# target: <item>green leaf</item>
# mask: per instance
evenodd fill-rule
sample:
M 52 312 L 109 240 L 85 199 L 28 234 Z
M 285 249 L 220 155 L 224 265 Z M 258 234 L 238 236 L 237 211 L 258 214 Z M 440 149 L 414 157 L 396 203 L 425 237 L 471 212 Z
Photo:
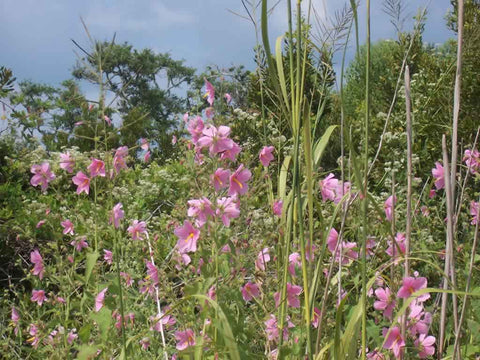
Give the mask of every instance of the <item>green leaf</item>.
M 96 251 L 92 253 L 88 253 L 86 256 L 86 261 L 85 280 L 85 284 L 87 285 L 92 273 L 94 267 L 99 256 L 99 253 Z
M 322 136 L 317 142 L 314 147 L 313 156 L 314 163 L 314 167 L 318 167 L 320 161 L 327 144 L 329 140 L 331 135 L 337 126 L 338 125 L 330 125 L 326 130 Z
M 95 346 L 87 345 L 81 345 L 79 348 L 79 352 L 77 356 L 77 359 L 80 360 L 87 360 L 92 359 L 95 354 L 96 356 L 97 349 Z
M 91 312 L 90 314 L 90 318 L 97 323 L 98 327 L 99 327 L 102 340 L 102 341 L 106 341 L 108 337 L 108 331 L 112 321 L 112 315 L 111 317 L 112 312 L 109 308 L 105 307 L 104 307 L 98 312 Z
M 78 333 L 79 337 L 82 342 L 89 342 L 87 341 L 91 338 L 90 337 L 92 326 L 91 324 L 87 324 L 81 328 Z

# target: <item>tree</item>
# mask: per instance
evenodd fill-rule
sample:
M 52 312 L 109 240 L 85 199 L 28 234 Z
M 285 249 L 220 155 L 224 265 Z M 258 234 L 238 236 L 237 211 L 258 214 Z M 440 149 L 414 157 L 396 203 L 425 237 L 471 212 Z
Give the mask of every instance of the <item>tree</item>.
M 93 51 L 80 61 L 78 61 L 73 71 L 74 77 L 80 80 L 87 80 L 97 85 L 101 80 L 105 86 L 105 90 L 110 91 L 118 100 L 118 110 L 123 120 L 122 129 L 120 133 L 122 145 L 133 146 L 139 138 L 143 137 L 161 142 L 160 138 L 165 136 L 175 123 L 175 116 L 185 110 L 186 98 L 177 95 L 182 86 L 190 84 L 194 77 L 195 69 L 185 66 L 183 60 L 173 60 L 169 54 L 158 54 L 150 49 L 137 50 L 127 43 L 119 44 L 104 42 L 96 42 L 93 47 Z M 98 71 L 101 67 L 103 78 L 99 80 Z

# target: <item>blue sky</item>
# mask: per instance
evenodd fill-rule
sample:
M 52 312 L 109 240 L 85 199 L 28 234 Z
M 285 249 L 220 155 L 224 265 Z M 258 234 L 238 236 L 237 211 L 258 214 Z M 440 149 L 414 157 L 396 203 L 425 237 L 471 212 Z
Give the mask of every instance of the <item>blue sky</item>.
M 12 69 L 18 80 L 29 80 L 57 85 L 68 77 L 77 57 L 71 38 L 88 48 L 88 40 L 80 20 L 83 18 L 93 37 L 100 40 L 110 40 L 115 32 L 117 43 L 128 42 L 137 48 L 147 47 L 159 52 L 169 52 L 174 59 L 185 59 L 187 65 L 203 70 L 206 65 L 217 64 L 221 66 L 244 65 L 250 69 L 254 69 L 253 54 L 255 35 L 253 25 L 228 10 L 246 15 L 240 0 L 87 0 L 79 1 L 57 0 L 1 0 L 0 5 L 0 64 Z M 440 43 L 455 35 L 446 29 L 444 17 L 450 7 L 450 0 L 430 0 L 428 18 L 423 41 Z M 372 0 L 372 39 L 394 38 L 395 32 L 388 17 L 381 11 L 383 0 Z M 285 8 L 286 1 L 282 0 L 270 17 L 270 34 L 273 39 L 285 32 L 287 23 Z M 325 21 L 332 17 L 335 10 L 343 6 L 343 1 L 313 0 L 314 5 L 320 17 Z M 419 7 L 427 5 L 428 1 L 404 0 L 409 12 L 413 17 Z M 360 39 L 364 39 L 365 1 L 362 1 L 359 9 L 361 18 Z M 410 29 L 413 21 L 407 21 L 405 28 Z

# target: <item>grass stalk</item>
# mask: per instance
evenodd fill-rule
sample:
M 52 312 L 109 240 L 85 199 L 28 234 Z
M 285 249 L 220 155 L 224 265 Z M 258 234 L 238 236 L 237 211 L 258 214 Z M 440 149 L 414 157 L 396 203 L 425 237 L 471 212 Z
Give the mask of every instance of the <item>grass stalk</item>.
M 369 131 L 370 103 L 370 89 L 369 85 L 370 69 L 370 0 L 366 0 L 367 17 L 366 36 L 366 72 L 365 95 L 365 110 L 364 157 L 364 170 L 363 189 L 361 190 L 364 198 L 363 199 L 362 215 L 363 221 L 363 236 L 361 260 L 361 274 L 362 284 L 361 301 L 364 307 L 362 312 L 361 357 L 362 359 L 366 359 L 367 340 L 367 313 L 366 309 L 367 287 L 366 260 L 366 256 L 368 236 L 368 153 Z
M 463 297 L 463 302 L 459 321 L 457 330 L 455 336 L 454 350 L 453 354 L 458 354 L 460 360 L 461 357 L 459 343 L 461 336 L 461 330 L 465 315 L 467 304 L 467 294 L 470 290 L 471 282 L 475 260 L 476 250 L 478 242 L 479 229 L 480 221 L 477 219 L 472 247 L 469 267 L 465 289 L 465 293 Z M 480 202 L 480 198 L 478 201 Z

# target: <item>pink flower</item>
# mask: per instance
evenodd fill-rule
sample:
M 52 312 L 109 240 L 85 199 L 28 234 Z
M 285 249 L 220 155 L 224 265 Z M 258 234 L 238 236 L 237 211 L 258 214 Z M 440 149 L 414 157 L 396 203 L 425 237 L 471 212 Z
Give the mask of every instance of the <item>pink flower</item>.
M 61 226 L 64 228 L 63 233 L 63 234 L 67 235 L 66 234 L 74 235 L 74 226 L 72 222 L 68 219 L 65 220 L 61 222 Z
M 480 203 L 478 202 L 471 201 L 470 206 L 470 215 L 474 216 L 473 217 L 471 221 L 472 226 L 477 224 L 479 220 L 480 208 Z
M 176 269 L 180 271 L 184 265 L 187 265 L 191 263 L 191 259 L 189 255 L 184 253 L 182 254 L 177 251 L 174 254 L 173 259 L 178 263 L 175 265 Z
M 245 194 L 248 190 L 248 186 L 247 182 L 251 177 L 251 173 L 248 169 L 244 169 L 244 165 L 242 163 L 238 168 L 230 177 L 230 185 L 228 193 L 229 197 L 230 196 L 237 194 L 241 195 Z
M 128 147 L 126 146 L 122 146 L 117 149 L 114 156 L 113 161 L 113 166 L 116 174 L 120 174 L 119 173 L 121 169 L 126 169 L 127 167 L 125 160 L 125 158 L 128 154 Z
M 321 313 L 320 309 L 316 307 L 314 307 L 314 311 L 313 318 L 311 322 L 311 323 L 314 328 L 318 328 L 319 322 L 319 320 Z
M 143 159 L 145 163 L 149 162 L 151 157 L 151 152 L 149 151 L 148 150 L 145 154 Z
M 200 137 L 202 136 L 204 127 L 204 123 L 200 116 L 196 116 L 198 117 L 195 117 L 190 120 L 189 121 L 187 125 L 187 129 L 190 134 L 191 135 L 193 144 L 196 145 Z
M 217 204 L 216 215 L 221 217 L 224 226 L 229 227 L 230 225 L 230 219 L 234 218 L 238 218 L 240 216 L 240 212 L 239 205 L 237 201 L 236 197 L 223 197 L 217 200 Z
M 322 197 L 322 199 L 324 202 L 328 199 L 334 201 L 336 196 L 336 195 L 335 191 L 338 185 L 339 181 L 334 176 L 334 174 L 330 173 L 325 179 L 320 181 L 319 184 Z
M 214 109 L 213 107 L 209 107 L 205 109 L 205 116 L 209 119 L 213 118 L 214 114 Z
M 94 158 L 91 163 L 88 167 L 88 169 L 90 173 L 90 177 L 93 178 L 97 176 L 105 177 L 105 163 L 102 161 L 98 159 Z
M 105 249 L 103 250 L 104 252 L 104 260 L 105 260 L 107 264 L 111 265 L 113 261 L 113 253 L 110 251 Z
M 223 188 L 227 188 L 228 186 L 228 181 L 231 174 L 229 170 L 228 169 L 218 168 L 212 176 L 211 174 L 211 180 L 213 184 L 216 191 L 218 192 Z
M 397 293 L 397 297 L 402 298 L 407 298 L 417 291 L 423 289 L 427 287 L 427 279 L 424 277 L 414 278 L 416 277 L 405 277 L 402 281 L 402 286 Z M 421 302 L 425 301 L 430 298 L 430 294 L 426 293 L 416 298 L 417 301 Z
M 244 301 L 250 301 L 254 298 L 256 298 L 261 295 L 260 294 L 260 290 L 259 286 L 256 283 L 248 282 L 241 288 L 242 298 L 243 296 Z
M 204 97 L 206 97 L 208 102 L 210 106 L 213 106 L 213 104 L 215 96 L 215 90 L 212 84 L 205 78 L 205 93 Z
M 133 220 L 131 227 L 130 225 L 127 230 L 130 234 L 132 236 L 132 240 L 143 240 L 144 236 L 147 233 L 146 224 L 144 221 Z
M 38 276 L 40 280 L 42 280 L 44 275 L 44 268 L 43 259 L 38 250 L 35 250 L 31 252 L 30 257 L 32 264 L 34 264 L 34 268 L 32 270 L 33 275 L 34 275 Z
M 274 147 L 272 146 L 264 146 L 261 151 L 260 150 L 259 157 L 260 161 L 264 167 L 268 167 L 271 161 L 274 160 L 273 151 L 274 151 Z
M 270 318 L 263 323 L 266 325 L 266 329 L 267 339 L 270 341 L 277 341 L 279 338 L 279 330 L 277 320 L 275 315 L 271 314 L 270 313 Z M 283 331 L 283 338 L 286 342 L 288 339 L 288 329 L 294 327 L 294 324 L 290 321 L 290 317 L 288 316 L 287 316 Z
M 40 220 L 36 225 L 36 227 L 37 229 L 44 225 L 46 222 L 46 220 L 44 219 L 42 220 Z
M 432 317 L 431 313 L 424 311 L 423 303 L 415 301 L 410 304 L 410 312 L 408 316 L 408 329 L 411 335 L 414 337 L 418 334 L 427 334 L 429 330 L 430 325 L 432 321 Z
M 327 240 L 327 246 L 330 252 L 332 253 L 335 251 L 338 241 L 338 232 L 332 227 L 329 233 Z
M 383 311 L 383 316 L 390 320 L 392 320 L 393 311 L 396 305 L 395 299 L 392 295 L 390 290 L 388 287 L 384 289 L 382 288 L 378 288 L 374 291 L 376 296 L 379 300 L 374 302 L 374 308 L 379 311 Z
M 55 176 L 50 169 L 50 165 L 46 162 L 45 162 L 40 165 L 32 165 L 31 172 L 35 175 L 31 178 L 30 182 L 32 186 L 36 186 L 40 185 L 43 192 L 48 188 L 48 183 L 54 180 Z
M 265 271 L 265 264 L 270 261 L 269 248 L 265 248 L 258 254 L 255 262 L 255 266 L 257 270 Z
M 121 275 L 124 279 L 127 287 L 129 287 L 133 284 L 133 280 L 129 274 L 124 272 L 120 272 L 120 277 Z
M 104 120 L 107 124 L 107 125 L 111 126 L 112 125 L 112 121 L 111 120 L 108 116 L 104 115 Z
M 392 219 L 394 208 L 395 205 L 397 200 L 396 196 L 391 195 L 391 196 L 388 197 L 384 204 L 384 209 L 386 217 L 386 218 L 388 221 L 392 221 Z
M 88 247 L 88 243 L 86 241 L 86 236 L 80 236 L 82 237 L 77 237 L 76 239 L 71 241 L 70 244 L 75 247 L 76 251 L 80 252 L 83 248 L 87 248 Z
M 395 242 L 389 241 L 388 242 L 389 246 L 386 251 L 386 253 L 395 259 L 399 257 L 399 248 L 402 255 L 405 253 L 406 246 L 405 243 L 405 234 L 401 233 L 397 233 L 395 237 Z
M 227 104 L 231 104 L 230 103 L 232 99 L 232 96 L 228 93 L 225 93 L 224 96 L 225 99 Z
M 286 292 L 288 306 L 295 308 L 299 308 L 300 306 L 300 302 L 299 295 L 300 295 L 302 291 L 302 287 L 294 285 L 290 284 L 292 283 L 287 283 L 287 290 L 286 288 L 287 294 Z M 276 292 L 274 295 L 275 302 L 277 307 L 280 305 L 280 292 Z
M 19 323 L 20 317 L 20 316 L 15 307 L 12 307 L 11 310 L 11 318 L 12 324 L 14 327 L 14 334 L 17 335 L 19 330 L 18 321 Z
M 77 191 L 76 189 L 77 194 L 82 194 L 80 193 L 85 192 L 88 196 L 89 192 L 90 178 L 83 173 L 84 172 L 79 171 L 72 179 L 73 183 L 78 186 L 77 187 Z
M 464 155 L 465 153 L 463 160 L 468 168 L 469 168 L 471 173 L 473 174 L 477 173 L 480 169 L 480 153 L 479 151 L 475 149 L 474 150 L 466 149 Z
M 151 262 L 150 261 L 146 261 L 147 273 L 147 277 L 152 281 L 155 286 L 158 285 L 159 280 L 158 275 L 158 270 L 155 265 Z
M 420 334 L 419 338 L 415 341 L 415 345 L 417 348 L 419 352 L 418 356 L 422 359 L 429 357 L 427 356 L 432 356 L 435 352 L 435 348 L 434 346 L 436 339 L 434 336 L 428 336 L 425 334 Z
M 217 129 L 215 126 L 211 125 L 205 128 L 204 128 L 202 132 L 203 136 L 199 138 L 196 145 L 200 149 L 208 147 L 211 155 L 220 153 L 224 151 L 228 150 L 232 148 L 234 143 L 228 136 L 230 135 L 230 128 L 226 126 L 221 126 Z
M 40 343 L 39 331 L 38 327 L 34 324 L 30 324 L 29 329 L 29 333 L 31 337 L 32 338 L 27 339 L 27 342 L 31 344 L 35 349 L 37 348 L 39 343 Z
M 177 341 L 176 348 L 178 351 L 184 350 L 191 346 L 195 346 L 195 335 L 192 329 L 187 329 L 184 331 L 176 331 L 175 333 L 175 337 Z
M 178 250 L 182 255 L 182 253 L 195 252 L 196 250 L 196 244 L 200 234 L 199 230 L 193 227 L 193 225 L 188 221 L 184 221 L 183 227 L 177 227 L 174 232 L 178 239 L 177 246 Z
M 143 350 L 147 350 L 149 348 L 150 344 L 150 339 L 147 337 L 142 338 L 139 342 L 139 343 L 141 346 Z
M 172 137 L 171 144 L 174 145 L 176 144 L 178 139 L 177 138 L 174 134 Z
M 95 299 L 95 312 L 99 312 L 104 305 L 105 293 L 107 292 L 108 288 L 108 286 L 98 293 L 98 294 Z
M 432 169 L 432 174 L 435 179 L 435 186 L 437 190 L 443 189 L 445 185 L 444 178 L 444 169 L 441 163 L 440 162 L 436 162 L 435 164 L 435 168 Z
M 113 207 L 112 212 L 109 220 L 109 224 L 111 224 L 113 223 L 115 228 L 119 228 L 120 224 L 120 220 L 124 218 L 124 216 L 123 205 L 120 203 L 118 203 Z
M 282 200 L 275 200 L 273 204 L 273 212 L 275 216 L 281 217 L 282 214 L 283 202 Z
M 207 221 L 208 216 L 214 216 L 214 212 L 211 207 L 212 205 L 210 201 L 205 197 L 199 199 L 192 199 L 187 202 L 189 206 L 187 212 L 187 216 L 196 218 L 195 223 L 196 227 L 202 227 Z
M 67 341 L 70 345 L 74 342 L 77 337 L 78 339 L 78 334 L 76 333 L 76 329 L 74 328 L 68 333 L 67 337 Z
M 150 150 L 149 149 L 149 144 L 147 139 L 141 138 L 140 140 L 141 146 L 140 144 L 141 149 L 145 150 L 146 151 Z
M 294 277 L 296 276 L 295 271 L 296 267 L 301 268 L 301 255 L 297 252 L 295 252 L 289 255 L 289 263 L 288 270 L 290 274 Z
M 341 180 L 340 182 L 339 180 L 338 183 L 335 189 L 335 193 L 336 193 L 334 201 L 335 204 L 338 204 L 346 194 L 350 193 L 351 187 L 351 183 L 347 181 L 342 184 Z
M 233 141 L 232 142 L 232 146 L 231 148 L 226 150 L 221 153 L 220 159 L 223 160 L 227 159 L 233 162 L 237 160 L 236 159 L 237 155 L 241 152 L 242 148 L 237 144 Z
M 60 168 L 65 170 L 69 173 L 72 173 L 75 163 L 74 159 L 71 158 L 69 152 L 65 153 L 67 154 L 60 154 Z
M 32 290 L 32 294 L 31 301 L 34 302 L 38 302 L 36 303 L 40 306 L 42 306 L 43 302 L 47 301 L 47 298 L 44 290 Z
M 387 328 L 383 328 L 383 336 L 386 337 L 388 332 L 388 336 L 383 346 L 383 348 L 387 349 L 391 349 L 393 351 L 394 355 L 397 359 L 400 358 L 402 352 L 404 347 L 405 347 L 405 342 L 401 334 L 400 328 L 396 326 L 391 329 L 389 333 Z

